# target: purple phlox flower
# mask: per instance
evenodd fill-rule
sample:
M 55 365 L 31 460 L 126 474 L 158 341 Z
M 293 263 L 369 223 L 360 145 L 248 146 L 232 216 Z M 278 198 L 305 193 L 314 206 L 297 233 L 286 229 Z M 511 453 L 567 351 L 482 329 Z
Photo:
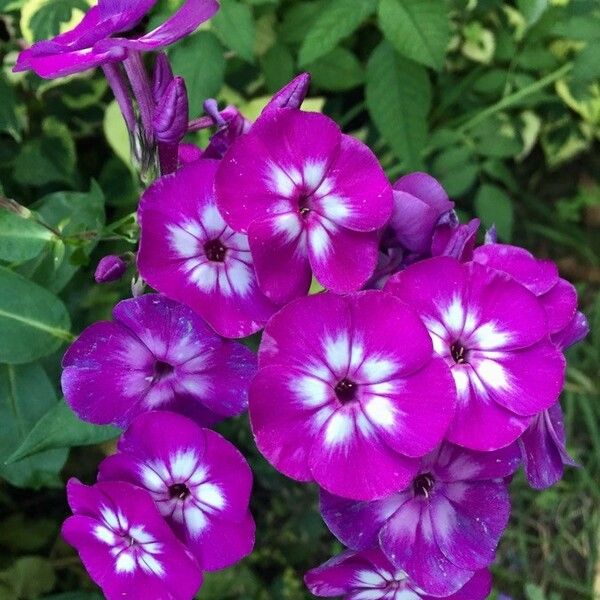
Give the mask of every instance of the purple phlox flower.
M 154 411 L 136 417 L 119 441 L 118 453 L 105 459 L 99 467 L 99 480 L 127 481 L 147 490 L 161 513 L 179 538 L 191 550 L 202 570 L 212 571 L 233 565 L 251 552 L 254 544 L 255 526 L 248 509 L 252 480 L 250 468 L 241 454 L 232 444 L 213 431 L 201 428 L 185 417 L 170 412 Z
M 505 272 L 537 296 L 543 307 L 547 318 L 549 333 L 554 336 L 570 324 L 576 313 L 577 307 L 577 293 L 574 287 L 564 279 L 560 278 L 556 264 L 549 260 L 538 259 L 525 249 L 519 247 L 503 244 L 487 244 L 477 248 L 474 252 L 473 260 L 497 270 Z
M 248 384 L 256 369 L 256 356 L 241 344 L 221 339 L 188 307 L 158 294 L 148 294 L 141 297 L 122 301 L 113 310 L 114 321 L 98 322 L 87 328 L 66 352 L 63 361 L 62 386 L 66 401 L 81 419 L 94 423 L 111 423 L 124 427 L 138 414 L 159 408 L 166 408 L 189 415 L 202 424 L 210 424 L 222 418 L 239 414 L 246 409 Z
M 95 271 L 94 278 L 97 283 L 106 283 L 119 280 L 124 274 L 127 269 L 127 264 L 125 260 L 119 256 L 113 255 L 107 255 L 100 260 Z
M 485 600 L 491 591 L 492 579 L 489 570 L 480 570 L 454 594 L 442 596 L 438 595 L 432 596 L 425 592 L 403 571 L 394 567 L 380 550 L 369 550 L 361 552 L 347 551 L 331 559 L 319 567 L 311 570 L 305 575 L 305 582 L 311 593 L 321 597 L 342 597 L 346 600 Z
M 536 416 L 527 430 L 523 433 L 518 442 L 522 455 L 525 473 L 529 484 L 535 489 L 544 489 L 552 486 L 562 478 L 565 466 L 579 467 L 569 454 L 566 448 L 566 441 L 563 412 L 559 402 Z
M 375 156 L 362 142 L 341 133 L 336 123 L 324 115 L 287 108 L 267 112 L 258 119 L 249 132 L 235 141 L 220 164 L 216 179 L 217 204 L 226 222 L 236 231 L 247 232 L 259 284 L 264 293 L 275 302 L 283 303 L 308 292 L 311 281 L 311 269 L 321 285 L 336 292 L 346 292 L 359 289 L 373 273 L 377 262 L 379 230 L 387 222 L 392 210 L 392 190 Z
M 454 208 L 454 203 L 450 201 L 447 194 L 439 182 L 428 174 L 420 172 L 415 172 L 404 176 L 393 185 L 394 209 L 388 226 L 393 232 L 399 243 L 410 252 L 418 254 L 425 254 L 430 252 L 433 235 L 440 219 Z
M 465 224 L 460 224 L 455 216 L 441 220 L 433 235 L 431 250 L 432 256 L 447 256 L 458 259 L 463 262 L 472 260 L 473 253 L 480 224 L 479 219 L 473 219 Z
M 508 522 L 510 511 L 510 497 L 505 478 L 511 475 L 520 466 L 520 454 L 515 444 L 497 452 L 475 452 L 446 443 L 425 458 L 419 473 L 408 488 L 384 499 L 371 502 L 357 502 L 333 496 L 325 491 L 321 492 L 321 511 L 326 524 L 342 543 L 354 550 L 361 551 L 378 546 L 395 567 L 404 571 L 414 583 L 429 594 L 440 596 L 455 593 L 473 577 L 476 572 L 490 565 L 493 561 L 499 540 Z
M 507 274 L 477 263 L 464 264 L 454 258 L 436 257 L 412 265 L 389 280 L 385 289 L 409 304 L 418 312 L 430 333 L 435 352 L 447 362 L 454 378 L 458 396 L 457 413 L 446 438 L 450 441 L 473 450 L 495 450 L 514 442 L 528 426 L 533 416 L 553 405 L 557 400 L 564 383 L 565 361 L 563 355 L 550 340 L 543 306 L 533 293 Z
M 268 460 L 281 472 L 299 481 L 313 481 L 336 495 L 362 500 L 380 498 L 407 485 L 418 470 L 421 457 L 431 451 L 442 439 L 454 413 L 455 391 L 449 370 L 444 361 L 432 356 L 431 341 L 426 330 L 412 309 L 382 291 L 367 291 L 343 296 L 326 293 L 301 298 L 286 306 L 267 323 L 259 351 L 259 370 L 250 387 L 250 419 L 258 447 Z
M 190 306 L 221 335 L 234 338 L 245 337 L 263 328 L 267 320 L 277 308 L 258 288 L 247 236 L 230 228 L 222 218 L 214 200 L 214 179 L 218 164 L 215 160 L 204 159 L 183 167 L 176 173 L 160 178 L 143 195 L 139 209 L 141 239 L 137 268 L 150 285 L 159 291 Z
M 381 289 L 389 277 L 414 262 L 431 256 L 431 246 L 434 233 L 441 222 L 445 224 L 453 213 L 453 205 L 439 182 L 425 173 L 415 172 L 401 178 L 393 185 L 393 198 L 394 204 L 391 218 L 383 230 L 380 241 L 378 262 L 373 276 L 365 287 Z
M 137 26 L 152 8 L 157 0 L 99 0 L 98 5 L 92 7 L 76 27 L 49 40 L 37 42 L 28 49 L 20 53 L 14 71 L 32 70 L 40 76 L 46 78 L 54 78 L 82 71 L 108 63 L 123 60 L 127 57 L 129 50 L 140 51 L 152 51 L 169 45 L 191 33 L 203 22 L 209 19 L 219 8 L 217 0 L 186 0 L 179 10 L 166 21 L 155 29 L 141 36 L 128 38 L 115 36 L 129 32 Z
M 311 78 L 309 73 L 304 72 L 297 76 L 280 90 L 274 94 L 272 98 L 262 111 L 263 114 L 283 108 L 290 108 L 299 109 L 307 95 L 310 86 Z
M 120 600 L 124 598 L 143 598 L 147 600 L 192 600 L 201 585 L 202 577 L 197 561 L 172 532 L 160 514 L 147 491 L 125 482 L 103 482 L 89 487 L 72 478 L 67 485 L 67 498 L 74 515 L 67 518 L 62 527 L 62 535 L 67 542 L 76 548 L 90 577 L 102 588 L 107 600 Z

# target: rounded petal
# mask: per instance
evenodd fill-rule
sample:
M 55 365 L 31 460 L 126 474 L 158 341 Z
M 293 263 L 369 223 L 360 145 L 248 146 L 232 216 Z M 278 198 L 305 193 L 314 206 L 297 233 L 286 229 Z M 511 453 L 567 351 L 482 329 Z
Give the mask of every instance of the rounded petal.
M 271 301 L 282 304 L 295 298 L 306 295 L 310 287 L 311 279 L 311 270 L 306 245 L 306 233 L 299 217 L 294 213 L 287 213 L 279 215 L 271 216 L 253 221 L 248 228 L 248 237 L 259 285 L 262 291 Z
M 539 297 L 548 319 L 548 327 L 551 334 L 557 333 L 566 327 L 574 317 L 577 309 L 577 290 L 569 283 L 563 279 L 559 279 L 558 283 L 549 291 Z
M 449 596 L 447 596 L 445 600 L 485 600 L 490 594 L 492 587 L 492 577 L 490 571 L 486 569 L 476 572 L 475 574 L 459 591 Z M 422 596 L 422 600 L 438 600 L 438 597 L 428 596 Z

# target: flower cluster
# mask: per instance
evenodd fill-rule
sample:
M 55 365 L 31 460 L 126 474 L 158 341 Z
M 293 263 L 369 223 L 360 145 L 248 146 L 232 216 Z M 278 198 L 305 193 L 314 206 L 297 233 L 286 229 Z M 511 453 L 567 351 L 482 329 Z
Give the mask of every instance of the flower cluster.
M 95 486 L 69 481 L 68 499 L 74 514 L 64 524 L 63 537 L 77 548 L 88 571 L 109 598 L 191 599 L 201 584 L 202 572 L 229 567 L 252 551 L 255 524 L 248 510 L 252 476 L 245 460 L 232 445 L 207 427 L 248 410 L 256 445 L 274 467 L 294 480 L 319 484 L 321 513 L 330 530 L 349 550 L 306 574 L 306 584 L 315 595 L 387 600 L 444 598 L 484 600 L 491 588 L 489 569 L 510 514 L 509 480 L 522 464 L 531 487 L 546 488 L 560 479 L 564 466 L 575 464 L 567 452 L 559 398 L 565 377 L 564 350 L 587 335 L 587 320 L 577 309 L 577 294 L 549 260 L 539 260 L 524 249 L 498 242 L 492 229 L 478 245 L 479 221 L 461 224 L 442 185 L 426 173 L 410 173 L 391 185 L 373 152 L 362 142 L 343 133 L 328 116 L 300 110 L 310 79 L 302 74 L 276 94 L 253 124 L 232 107 L 220 110 L 214 100 L 205 101 L 206 116 L 188 124 L 185 82 L 174 76 L 165 55 L 157 55 L 152 78 L 146 75 L 139 52 L 162 47 L 190 32 L 217 9 L 214 0 L 188 0 L 168 22 L 146 35 L 119 36 L 135 27 L 154 2 L 100 1 L 75 29 L 23 52 L 16 67 L 51 77 L 102 64 L 131 130 L 140 133 L 120 67 L 128 74 L 140 116 L 145 151 L 158 159 L 162 175 L 143 192 L 138 212 L 141 235 L 136 265 L 141 278 L 156 291 L 117 303 L 113 321 L 90 325 L 64 355 L 62 385 L 67 402 L 83 421 L 125 427 L 115 454 L 103 460 Z M 95 275 L 99 282 L 118 279 L 128 266 L 120 257 L 105 257 Z M 181 142 L 186 132 L 215 126 L 209 145 L 202 149 Z M 236 340 L 262 331 L 258 356 Z

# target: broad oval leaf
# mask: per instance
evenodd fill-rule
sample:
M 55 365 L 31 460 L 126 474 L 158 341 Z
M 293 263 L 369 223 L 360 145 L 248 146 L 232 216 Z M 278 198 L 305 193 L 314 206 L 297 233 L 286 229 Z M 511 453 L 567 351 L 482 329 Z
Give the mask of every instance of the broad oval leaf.
M 254 46 L 256 38 L 256 29 L 251 9 L 246 5 L 236 0 L 221 0 L 221 6 L 219 10 L 212 20 L 212 25 L 214 30 L 226 46 L 234 52 L 241 58 L 249 62 L 254 62 Z
M 30 362 L 53 352 L 64 343 L 72 340 L 69 315 L 62 301 L 52 293 L 5 268 L 0 266 L 0 340 L 0 363 L 16 364 Z
M 9 262 L 19 262 L 29 260 L 38 256 L 54 236 L 51 231 L 31 219 L 27 219 L 6 210 L 0 208 L 0 259 Z
M 485 184 L 480 187 L 475 199 L 475 210 L 477 215 L 481 220 L 486 229 L 495 226 L 499 237 L 502 241 L 511 242 L 514 220 L 514 207 L 511 198 L 500 188 L 494 185 L 489 184 Z
M 421 154 L 426 144 L 428 135 L 427 116 L 431 102 L 431 86 L 426 70 L 421 66 L 398 55 L 389 43 L 383 42 L 374 50 L 367 67 L 366 96 L 369 113 L 381 134 L 397 157 L 403 161 L 405 170 L 417 170 L 422 168 Z
M 342 91 L 354 88 L 364 82 L 364 69 L 354 54 L 345 48 L 338 47 L 328 54 L 322 57 L 307 67 L 307 70 L 311 73 L 314 84 L 326 90 L 338 91 Z
M 91 424 L 80 420 L 62 399 L 47 411 L 35 425 L 21 444 L 6 461 L 9 464 L 47 450 L 80 446 L 95 445 L 116 438 L 120 433 L 120 429 L 110 426 L 103 426 Z
M 6 459 L 20 445 L 37 422 L 57 401 L 55 392 L 43 368 L 37 362 L 25 365 L 0 365 L 0 421 L 2 425 L 2 435 L 0 435 L 0 476 L 17 486 L 38 488 L 46 486 L 60 487 L 61 483 L 58 474 L 65 462 L 68 454 L 67 450 L 51 450 L 9 465 L 5 464 Z
M 379 25 L 388 41 L 393 45 L 400 54 L 419 63 L 441 70 L 450 37 L 450 31 L 448 13 L 444 0 L 381 0 L 379 7 Z
M 337 46 L 340 41 L 352 34 L 375 9 L 377 3 L 373 0 L 329 0 L 317 16 L 303 42 L 299 52 L 299 66 L 304 66 L 331 51 Z

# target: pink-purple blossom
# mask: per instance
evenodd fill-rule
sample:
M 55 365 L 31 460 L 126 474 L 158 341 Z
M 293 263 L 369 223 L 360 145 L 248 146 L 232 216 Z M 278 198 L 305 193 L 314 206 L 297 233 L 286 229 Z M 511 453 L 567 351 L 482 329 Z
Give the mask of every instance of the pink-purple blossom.
M 347 551 L 331 559 L 321 566 L 311 570 L 305 576 L 306 585 L 315 596 L 324 597 L 341 597 L 346 600 L 486 600 L 491 590 L 491 574 L 486 570 L 479 571 L 455 593 L 441 596 L 437 594 L 433 596 L 423 591 L 406 573 L 392 565 L 379 549 L 360 552 Z
M 138 265 L 142 277 L 155 289 L 189 306 L 214 328 L 222 336 L 233 338 L 245 337 L 260 330 L 277 308 L 259 289 L 247 236 L 232 229 L 223 220 L 214 199 L 214 179 L 218 164 L 217 160 L 202 159 L 156 181 L 143 195 L 139 209 L 141 236 Z
M 238 415 L 246 409 L 248 384 L 256 369 L 256 357 L 250 350 L 240 344 L 220 338 L 187 306 L 157 294 L 147 294 L 137 298 L 121 301 L 113 310 L 114 321 L 98 322 L 87 328 L 66 352 L 63 361 L 62 386 L 66 401 L 81 419 L 94 423 L 111 423 L 125 427 L 137 414 L 160 408 L 187 414 L 202 424 L 210 424 L 225 417 Z
M 143 51 L 156 50 L 171 44 L 191 33 L 203 22 L 209 19 L 220 8 L 217 0 L 186 0 L 176 13 L 152 31 L 138 36 L 128 37 L 124 35 L 134 29 L 151 10 L 157 0 L 99 0 L 98 4 L 90 8 L 79 24 L 72 29 L 57 36 L 50 40 L 39 41 L 20 53 L 14 71 L 32 70 L 38 75 L 45 78 L 53 78 L 67 75 L 110 63 L 124 60 L 130 51 Z
M 435 351 L 450 367 L 456 386 L 458 398 L 456 415 L 447 435 L 447 440 L 471 449 L 489 451 L 504 447 L 513 442 L 523 433 L 535 415 L 553 405 L 557 400 L 564 382 L 565 362 L 561 352 L 550 340 L 546 315 L 543 305 L 533 293 L 504 272 L 476 263 L 464 264 L 453 258 L 437 257 L 414 264 L 391 278 L 385 289 L 413 307 L 418 312 L 430 333 Z
M 148 491 L 159 511 L 180 539 L 194 555 L 203 571 L 211 571 L 231 566 L 250 553 L 254 543 L 255 524 L 248 509 L 252 480 L 250 468 L 243 457 L 235 447 L 217 433 L 200 427 L 185 417 L 170 412 L 154 411 L 138 416 L 119 440 L 117 454 L 107 457 L 99 467 L 99 480 L 127 481 Z
M 378 229 L 385 225 L 392 211 L 392 190 L 375 156 L 363 143 L 342 133 L 334 122 L 324 115 L 287 108 L 267 111 L 257 120 L 248 133 L 235 141 L 221 162 L 216 177 L 217 204 L 225 220 L 234 230 L 247 233 L 260 287 L 274 302 L 283 303 L 308 292 L 312 273 L 323 286 L 336 292 L 347 292 L 359 289 L 373 273 L 377 261 Z
M 398 568 L 406 572 L 414 583 L 431 595 L 442 596 L 455 593 L 473 577 L 476 572 L 492 564 L 499 539 L 507 524 L 510 512 L 510 497 L 504 478 L 512 474 L 520 464 L 520 454 L 515 445 L 496 452 L 475 452 L 445 443 L 424 459 L 419 472 L 407 488 L 381 500 L 370 502 L 357 502 L 334 496 L 323 490 L 321 497 L 321 511 L 324 519 L 330 529 L 342 543 L 354 550 L 360 551 L 379 546 L 388 559 Z
M 197 561 L 172 532 L 158 511 L 150 496 L 146 491 L 126 482 L 102 482 L 90 487 L 84 485 L 75 479 L 71 479 L 67 485 L 68 502 L 74 514 L 65 521 L 62 528 L 62 534 L 66 541 L 76 548 L 92 580 L 100 586 L 107 600 L 121 600 L 125 598 L 143 598 L 147 600 L 191 600 L 199 589 L 202 577 Z
M 298 299 L 281 310 L 267 323 L 259 351 L 259 370 L 251 385 L 249 404 L 251 423 L 259 449 L 276 468 L 288 476 L 301 481 L 315 480 L 320 486 L 340 496 L 365 500 L 380 498 L 407 485 L 419 469 L 420 457 L 428 453 L 441 441 L 454 414 L 455 391 L 449 369 L 443 360 L 433 356 L 430 337 L 416 314 L 406 305 L 384 292 L 370 291 L 341 296 L 328 293 Z

